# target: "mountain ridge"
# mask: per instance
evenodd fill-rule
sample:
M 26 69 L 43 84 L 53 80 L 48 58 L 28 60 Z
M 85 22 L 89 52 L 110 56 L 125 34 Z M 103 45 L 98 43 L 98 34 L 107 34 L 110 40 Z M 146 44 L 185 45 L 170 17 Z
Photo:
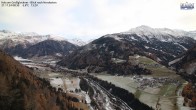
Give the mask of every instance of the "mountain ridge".
M 133 56 L 135 54 L 142 55 L 140 56 L 145 56 L 157 62 L 167 66 L 168 62 L 172 60 L 177 56 L 181 54 L 193 46 L 196 42 L 193 38 L 185 36 L 177 37 L 179 36 L 173 36 L 168 34 L 164 34 L 160 36 L 157 37 L 156 34 L 153 36 L 146 36 L 145 34 L 139 35 L 135 33 L 126 33 L 122 32 L 122 33 L 107 34 L 78 49 L 69 55 L 64 58 L 65 59 L 57 63 L 63 66 L 67 66 L 69 68 L 76 69 L 87 68 L 91 66 L 98 71 L 107 71 L 107 68 L 113 68 L 109 66 L 111 66 L 112 60 L 114 58 L 118 59 L 123 60 L 126 62 L 130 61 L 129 60 L 129 56 Z
M 36 33 L 17 33 L 9 31 L 3 30 L 1 31 L 0 32 L 0 48 L 12 55 L 14 56 L 18 56 L 27 58 L 28 57 L 30 58 L 34 56 L 39 56 L 50 55 L 56 57 L 55 53 L 56 54 L 66 55 L 70 52 L 77 48 L 78 46 L 74 44 L 69 43 L 65 38 L 52 35 L 40 35 Z M 40 50 L 36 50 L 40 53 L 36 53 L 35 47 L 36 48 Z M 42 53 L 45 52 L 45 54 Z M 33 51 L 34 49 L 34 53 Z M 50 48 L 47 48 L 48 47 Z
M 23 54 L 22 55 L 23 58 L 30 58 L 34 57 L 47 56 L 56 56 L 56 54 L 61 57 L 67 55 L 73 51 L 74 50 L 78 48 L 78 47 L 73 44 L 70 43 L 66 41 L 60 41 L 50 40 L 47 40 L 40 42 L 25 49 Z
M 126 34 L 133 34 L 142 35 L 154 37 L 152 36 L 156 35 L 156 38 L 158 35 L 158 37 L 162 35 L 168 35 L 180 37 L 187 36 L 185 37 L 190 37 L 196 39 L 196 31 L 186 31 L 177 29 L 161 28 L 152 28 L 148 26 L 144 25 L 140 25 L 142 26 L 139 26 L 135 28 L 130 29 L 129 31 L 123 32 L 121 33 Z

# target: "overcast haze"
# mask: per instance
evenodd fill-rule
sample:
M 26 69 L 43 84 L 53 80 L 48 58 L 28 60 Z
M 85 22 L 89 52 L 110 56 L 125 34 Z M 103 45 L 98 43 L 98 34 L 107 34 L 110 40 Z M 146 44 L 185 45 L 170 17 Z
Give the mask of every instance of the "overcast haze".
M 179 0 L 52 0 L 57 2 L 57 4 L 45 5 L 40 5 L 37 7 L 26 7 L 28 8 L 20 7 L 21 8 L 0 7 L 0 30 L 4 29 L 13 31 L 18 32 L 35 32 L 39 34 L 52 34 L 65 37 L 65 38 L 76 37 L 86 40 L 95 38 L 105 34 L 111 33 L 122 32 L 141 25 L 146 25 L 155 28 L 161 28 L 182 29 L 187 31 L 196 30 L 196 9 L 190 10 L 180 10 L 180 3 L 184 3 L 187 1 Z M 195 3 L 195 0 L 188 0 L 188 2 Z M 42 0 L 34 0 L 37 1 L 44 1 Z M 52 1 L 50 0 L 44 0 L 47 1 Z M 10 1 L 6 0 L 4 1 Z

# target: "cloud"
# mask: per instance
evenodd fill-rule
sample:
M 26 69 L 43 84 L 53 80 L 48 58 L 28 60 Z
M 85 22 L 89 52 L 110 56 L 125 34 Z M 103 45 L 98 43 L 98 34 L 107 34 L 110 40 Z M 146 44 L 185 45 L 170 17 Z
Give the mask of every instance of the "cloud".
M 94 36 L 97 37 L 105 34 L 125 31 L 137 26 L 142 25 L 147 25 L 153 27 L 162 28 L 160 27 L 174 28 L 172 29 L 178 28 L 188 30 L 195 30 L 196 24 L 195 25 L 196 14 L 195 9 L 187 11 L 183 10 L 180 10 L 180 5 L 183 1 L 176 0 L 170 1 L 172 0 L 55 0 L 58 4 L 48 5 L 41 5 L 37 7 L 26 7 L 28 8 L 20 7 L 16 7 L 12 8 L 8 7 L 0 7 L 0 29 L 6 29 L 14 31 L 27 32 L 36 32 L 42 34 L 54 34 L 63 36 L 68 37 L 73 36 L 86 37 L 86 39 L 90 39 Z
M 57 32 L 65 27 L 65 26 L 70 25 L 70 19 L 68 15 L 66 15 L 67 11 L 69 11 L 69 9 L 73 7 L 77 4 L 77 0 L 67 1 L 57 0 L 58 3 L 55 5 L 41 5 L 38 7 L 26 7 L 28 8 L 20 7 L 16 7 L 12 8 L 8 7 L 1 7 L 0 12 L 0 14 L 3 16 L 0 18 L 0 22 L 3 23 L 7 24 L 9 26 L 13 29 L 15 29 L 18 31 L 32 31 L 44 33 L 48 33 L 52 32 L 53 33 Z

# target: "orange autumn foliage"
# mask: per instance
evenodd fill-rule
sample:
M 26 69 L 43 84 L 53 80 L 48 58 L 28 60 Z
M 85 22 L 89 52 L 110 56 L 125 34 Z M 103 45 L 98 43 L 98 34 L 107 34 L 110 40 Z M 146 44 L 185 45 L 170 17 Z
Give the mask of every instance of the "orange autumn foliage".
M 187 104 L 191 107 L 196 107 L 196 90 L 194 89 L 192 84 L 190 83 L 189 83 L 183 88 L 182 95 L 185 99 L 185 102 L 190 104 Z

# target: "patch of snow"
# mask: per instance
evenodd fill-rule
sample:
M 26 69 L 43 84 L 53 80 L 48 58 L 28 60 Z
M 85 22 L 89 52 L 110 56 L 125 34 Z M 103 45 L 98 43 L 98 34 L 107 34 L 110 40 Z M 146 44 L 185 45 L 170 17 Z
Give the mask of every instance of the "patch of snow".
M 149 47 L 147 46 L 143 46 L 147 49 L 149 49 Z
M 91 103 L 91 99 L 90 99 L 89 95 L 85 94 L 85 99 L 88 105 L 88 103 Z
M 161 40 L 163 42 L 168 42 L 175 41 L 175 38 L 185 37 L 183 36 L 185 36 L 193 38 L 196 38 L 195 35 L 196 37 L 196 32 L 194 31 L 188 31 L 190 32 L 186 31 L 173 29 L 172 31 L 172 29 L 164 28 L 153 28 L 143 25 L 135 28 L 132 28 L 132 29 L 126 32 L 122 32 L 121 34 L 135 34 L 139 36 L 143 39 L 145 39 L 144 36 L 147 36 L 149 38 L 155 38 Z M 174 38 L 172 36 L 176 37 Z
M 116 35 L 112 34 L 114 35 L 111 34 L 107 34 L 109 35 L 105 35 L 104 37 L 108 37 L 113 38 L 118 41 L 121 41 L 121 38 Z
M 169 66 L 179 61 L 184 58 L 184 57 L 185 56 L 181 57 L 169 62 L 168 64 Z
M 72 39 L 68 39 L 69 42 L 76 45 L 81 46 L 83 46 L 87 44 L 87 43 L 80 39 L 76 38 Z
M 76 87 L 78 90 L 80 88 L 79 85 L 80 79 L 79 78 L 73 79 L 69 79 L 67 78 L 62 81 L 64 81 L 66 85 L 66 89 L 69 91 L 75 91 Z
M 158 49 L 150 47 L 155 50 L 159 50 Z
M 63 85 L 63 82 L 61 78 L 50 78 L 50 81 L 51 85 Z
M 139 55 L 137 55 L 137 54 L 133 56 L 137 59 L 141 56 Z
M 56 73 L 51 73 L 47 75 L 51 76 L 49 77 L 54 77 L 60 75 Z
M 173 55 L 171 56 L 175 57 L 177 56 Z
M 32 60 L 21 58 L 23 57 L 14 56 L 14 59 L 18 61 L 32 61 Z
M 164 39 L 161 39 L 162 42 L 168 42 Z
M 64 84 L 63 80 L 60 78 L 50 78 L 50 84 L 57 89 L 59 88 L 63 88 Z
M 38 36 L 38 34 L 34 32 L 20 32 L 19 35 L 24 36 Z
M 189 50 L 183 46 L 182 45 L 178 43 L 173 43 L 177 45 L 178 45 L 184 49 L 185 51 Z
M 111 58 L 111 62 L 112 61 L 115 63 L 122 63 L 126 62 L 126 60 L 115 58 Z
M 62 41 L 67 40 L 64 38 L 59 36 L 53 35 L 46 35 L 46 36 L 49 40 L 53 40 Z
M 157 60 L 158 62 L 163 61 L 159 58 L 157 58 Z
M 131 38 L 132 40 L 136 40 L 137 41 L 137 39 L 136 39 L 132 36 Z
M 60 53 L 56 53 L 56 56 L 62 56 L 62 54 Z
M 13 45 L 21 44 L 25 44 L 29 43 L 33 44 L 38 43 L 45 40 L 54 40 L 61 41 L 65 40 L 65 38 L 53 35 L 40 35 L 36 33 L 33 32 L 29 33 L 20 33 L 10 32 L 3 30 L 1 31 L 0 29 L 0 39 L 2 44 L 2 41 L 7 40 L 12 40 L 14 42 Z

